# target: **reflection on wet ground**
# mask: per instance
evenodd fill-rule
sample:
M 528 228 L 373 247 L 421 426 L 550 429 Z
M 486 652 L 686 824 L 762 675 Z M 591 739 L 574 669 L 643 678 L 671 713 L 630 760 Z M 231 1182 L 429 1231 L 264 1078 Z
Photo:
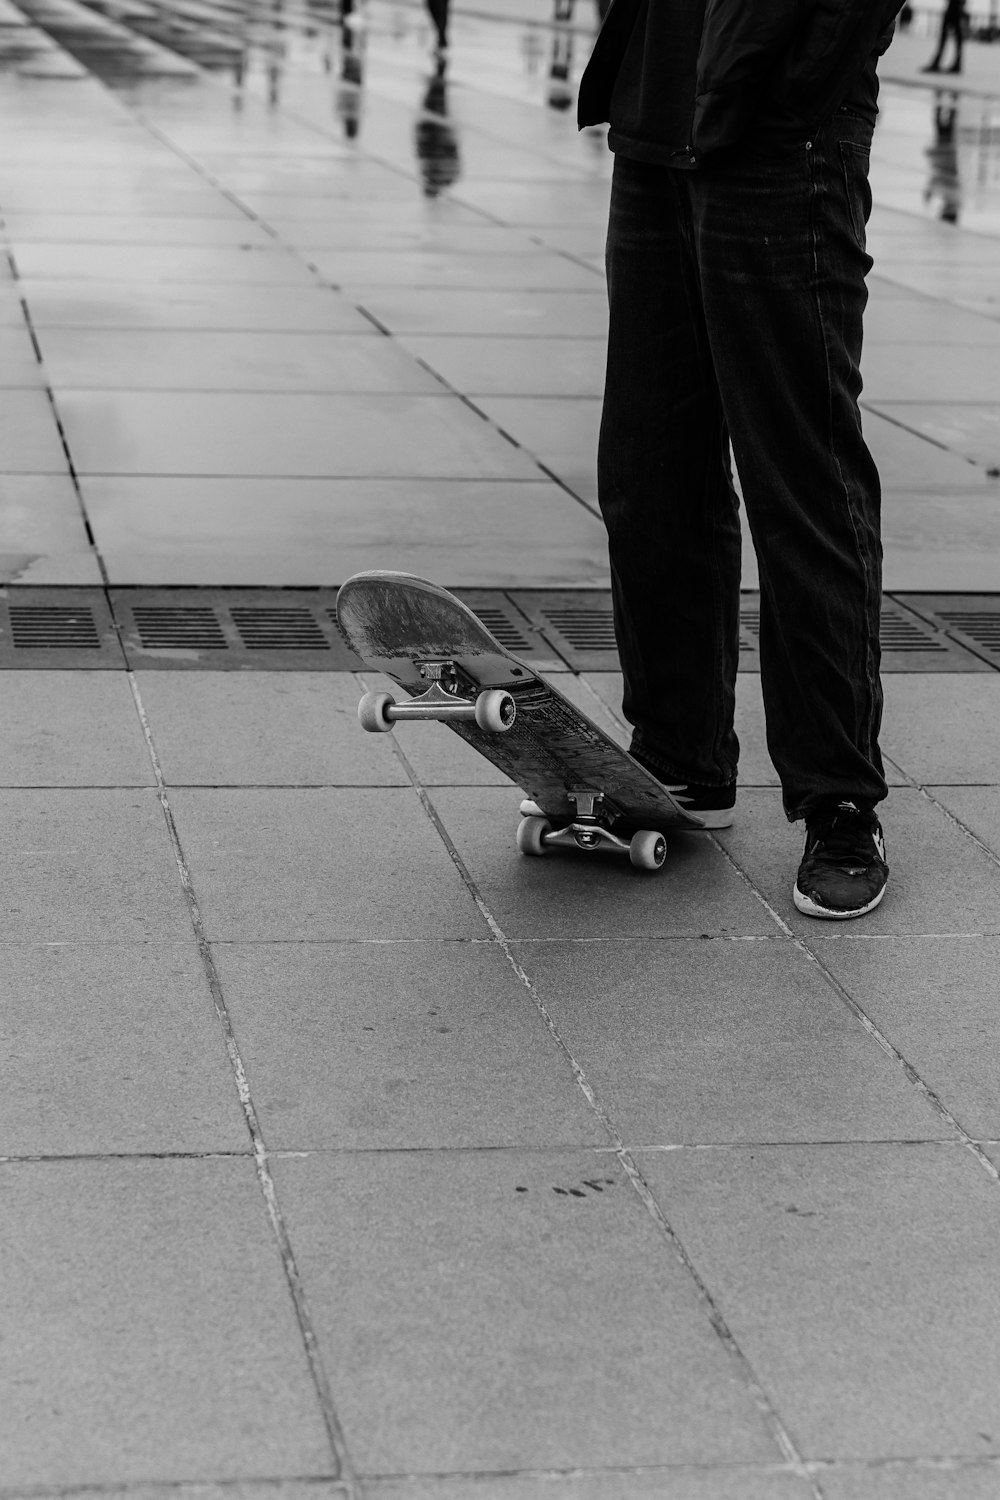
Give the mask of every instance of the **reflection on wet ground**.
M 882 90 L 880 120 L 873 148 L 872 175 L 874 197 L 879 204 L 925 215 L 952 224 L 993 233 L 1000 231 L 1000 99 L 959 92 L 950 88 L 901 88 L 888 83 Z
M 364 143 L 366 107 L 405 103 L 410 108 L 412 140 L 425 194 L 436 197 L 457 182 L 463 170 L 462 130 L 482 132 L 487 120 L 453 117 L 451 94 L 456 87 L 545 103 L 555 114 L 572 114 L 577 79 L 608 0 L 555 0 L 549 21 L 448 14 L 448 0 L 383 4 L 366 0 L 275 0 L 271 3 L 226 3 L 222 0 L 29 0 L 2 0 L 0 4 L 0 70 L 25 76 L 78 76 L 84 69 L 140 106 L 151 87 L 162 104 L 164 87 L 189 91 L 229 81 L 234 110 L 250 95 L 328 126 L 333 113 L 346 140 Z M 889 206 L 981 230 L 1000 229 L 1000 98 L 929 85 L 918 88 L 883 85 L 883 113 L 872 159 L 877 200 Z M 575 147 L 589 165 L 594 159 L 592 134 Z M 894 43 L 895 50 L 915 43 L 909 34 Z M 459 46 L 447 49 L 449 21 Z M 1000 52 L 997 48 L 997 92 L 1000 96 Z

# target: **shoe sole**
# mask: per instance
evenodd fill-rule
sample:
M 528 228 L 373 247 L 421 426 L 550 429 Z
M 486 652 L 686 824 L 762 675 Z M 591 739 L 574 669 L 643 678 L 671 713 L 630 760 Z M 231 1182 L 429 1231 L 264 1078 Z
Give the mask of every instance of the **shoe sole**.
M 885 884 L 870 903 L 855 909 L 845 910 L 837 910 L 821 906 L 800 891 L 796 883 L 793 889 L 793 899 L 797 910 L 808 916 L 825 920 L 847 920 L 864 915 L 876 908 L 882 900 L 886 889 Z
M 693 811 L 692 815 L 701 819 L 706 830 L 719 830 L 731 827 L 735 820 L 735 809 L 730 809 Z

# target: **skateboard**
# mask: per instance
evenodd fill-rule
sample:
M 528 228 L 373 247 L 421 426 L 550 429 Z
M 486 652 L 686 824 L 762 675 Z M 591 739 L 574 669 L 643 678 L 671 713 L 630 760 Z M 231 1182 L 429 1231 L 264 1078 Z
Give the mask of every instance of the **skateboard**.
M 658 871 L 666 860 L 666 832 L 704 828 L 704 820 L 683 810 L 665 787 L 550 683 L 500 644 L 470 608 L 441 586 L 403 572 L 371 571 L 354 574 L 339 588 L 337 618 L 348 644 L 367 666 L 388 676 L 411 696 L 398 702 L 390 692 L 367 692 L 357 710 L 364 730 L 385 733 L 408 719 L 444 722 L 527 793 L 515 842 L 523 855 L 542 855 L 556 849 L 622 854 L 639 870 Z

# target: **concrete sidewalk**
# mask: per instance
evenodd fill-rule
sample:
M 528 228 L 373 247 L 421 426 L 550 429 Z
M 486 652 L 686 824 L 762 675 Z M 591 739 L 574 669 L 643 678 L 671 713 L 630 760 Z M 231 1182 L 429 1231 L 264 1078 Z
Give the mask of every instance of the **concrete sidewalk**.
M 789 894 L 803 835 L 783 821 L 754 672 L 739 677 L 743 773 L 738 825 L 720 836 L 678 837 L 655 879 L 598 860 L 521 860 L 513 846 L 519 793 L 439 725 L 364 737 L 354 719 L 363 673 L 59 667 L 3 673 L 4 1016 L 0 1500 L 89 1495 L 149 1500 L 992 1500 L 1000 1491 L 1000 1102 L 995 1055 L 1000 957 L 1000 672 L 986 644 L 974 670 L 887 675 L 889 892 L 877 913 L 833 931 L 797 915 Z M 201 0 L 91 11 L 71 0 L 25 0 L 0 12 L 0 203 L 10 256 L 0 285 L 1 635 L 28 586 L 331 586 L 362 565 L 412 568 L 453 586 L 587 589 L 607 584 L 593 474 L 604 324 L 601 248 L 610 164 L 603 142 L 555 107 L 586 52 L 563 33 L 456 14 L 446 73 L 435 69 L 422 13 L 374 2 L 346 32 L 322 7 L 239 13 Z M 940 99 L 913 84 L 887 85 L 873 162 L 872 283 L 864 415 L 886 488 L 887 587 L 914 596 L 981 594 L 984 619 L 1000 618 L 1000 202 L 992 99 L 964 94 L 942 158 Z M 562 671 L 559 681 L 615 733 L 624 734 L 616 673 Z

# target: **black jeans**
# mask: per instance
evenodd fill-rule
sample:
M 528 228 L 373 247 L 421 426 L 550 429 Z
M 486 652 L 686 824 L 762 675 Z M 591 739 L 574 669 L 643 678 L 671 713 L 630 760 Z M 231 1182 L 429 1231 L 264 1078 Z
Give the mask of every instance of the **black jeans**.
M 599 495 L 609 537 L 616 628 L 625 680 L 624 712 L 634 727 L 633 748 L 667 777 L 718 787 L 736 779 L 739 748 L 733 722 L 738 658 L 741 547 L 738 507 L 730 466 L 731 441 L 759 566 L 761 593 L 760 656 L 769 753 L 781 779 L 786 814 L 799 819 L 831 797 L 873 804 L 887 795 L 878 741 L 882 704 L 879 664 L 881 585 L 880 490 L 877 470 L 862 435 L 858 401 L 866 275 L 872 263 L 865 250 L 871 125 L 841 112 L 810 142 L 766 151 L 744 148 L 693 172 L 621 158 L 615 161 L 607 252 L 610 319 L 607 377 L 599 452 Z

